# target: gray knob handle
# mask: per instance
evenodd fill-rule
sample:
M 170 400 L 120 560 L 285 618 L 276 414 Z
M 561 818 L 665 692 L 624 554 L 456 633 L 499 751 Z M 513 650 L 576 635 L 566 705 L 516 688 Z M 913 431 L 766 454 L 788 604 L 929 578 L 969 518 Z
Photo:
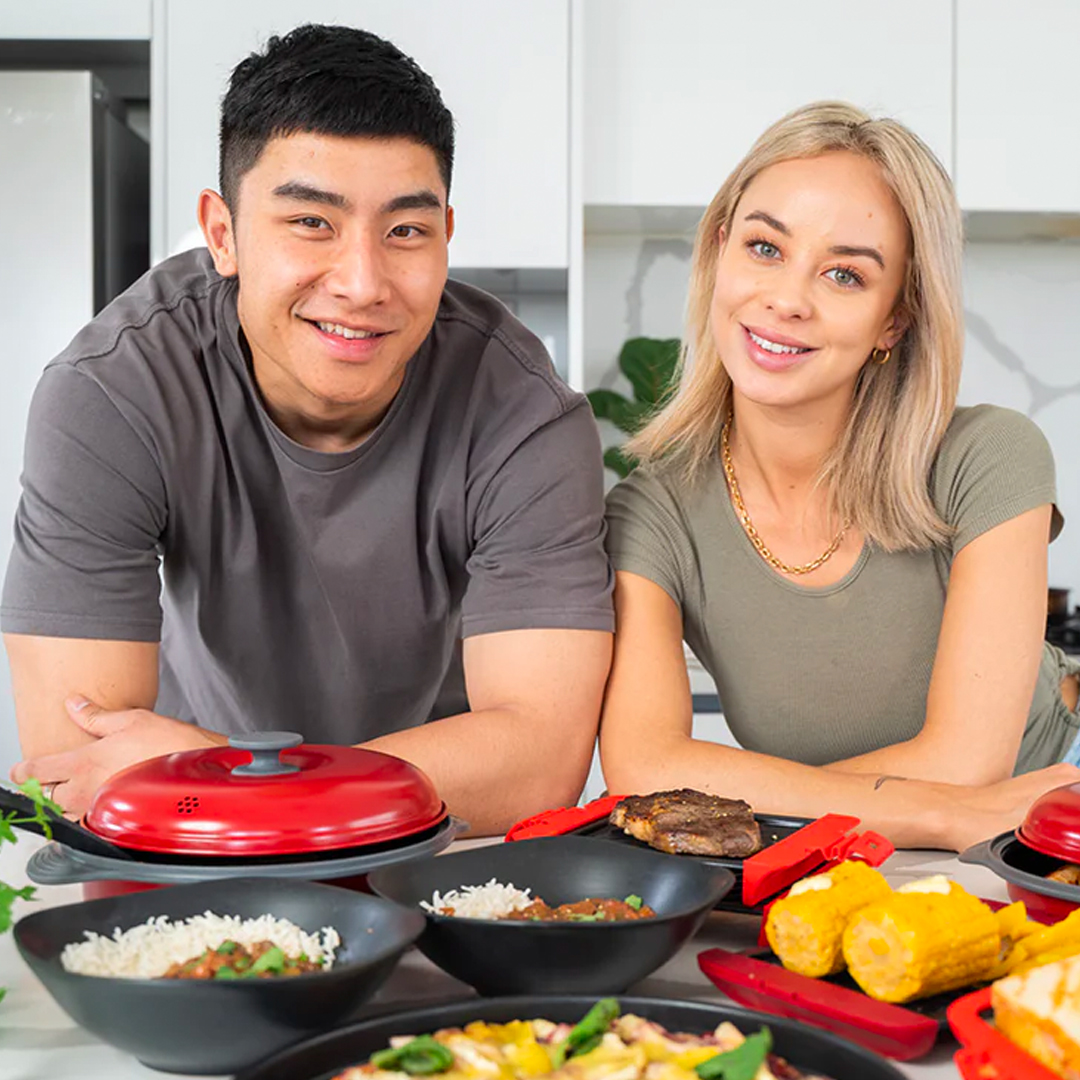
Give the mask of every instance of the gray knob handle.
M 289 732 L 256 732 L 238 736 L 231 736 L 228 741 L 230 747 L 250 751 L 253 756 L 251 763 L 233 767 L 232 775 L 251 776 L 262 776 L 285 775 L 300 771 L 298 766 L 281 760 L 280 752 L 303 744 L 303 738 L 300 734 Z

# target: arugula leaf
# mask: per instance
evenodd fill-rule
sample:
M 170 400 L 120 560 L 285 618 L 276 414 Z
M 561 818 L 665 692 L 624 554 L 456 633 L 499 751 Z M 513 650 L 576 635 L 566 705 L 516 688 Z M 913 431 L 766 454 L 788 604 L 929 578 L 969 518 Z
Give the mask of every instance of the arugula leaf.
M 700 1080 L 753 1080 L 766 1058 L 772 1047 L 771 1033 L 768 1027 L 762 1027 L 761 1030 L 749 1036 L 737 1047 L 700 1063 L 695 1069 Z
M 39 780 L 35 778 L 31 778 L 18 788 L 35 803 L 35 812 L 31 818 L 22 820 L 33 821 L 42 825 L 45 835 L 51 839 L 51 828 L 48 815 L 44 813 L 46 809 L 58 816 L 63 816 L 64 811 L 56 802 L 45 796 L 43 788 Z
M 11 913 L 15 899 L 32 899 L 36 889 L 32 886 L 27 886 L 21 889 L 16 889 L 0 881 L 0 934 L 10 928 L 12 921 Z
M 62 817 L 63 809 L 45 795 L 40 781 L 32 778 L 18 787 L 20 791 L 31 799 L 34 804 L 34 814 L 29 817 L 21 817 L 14 811 L 0 816 L 0 845 L 4 842 L 14 843 L 18 840 L 12 827 L 16 824 L 35 822 L 41 824 L 47 838 L 51 839 L 52 833 L 46 809 Z M 18 889 L 0 880 L 0 933 L 6 932 L 11 926 L 13 919 L 12 913 L 15 901 L 19 899 L 30 900 L 35 894 L 35 887 L 29 886 Z M 0 1001 L 6 991 L 0 987 Z
M 12 826 L 12 822 L 17 819 L 17 813 L 13 811 L 9 814 L 5 815 L 0 815 L 0 842 L 6 841 L 12 843 L 17 843 L 17 837 Z

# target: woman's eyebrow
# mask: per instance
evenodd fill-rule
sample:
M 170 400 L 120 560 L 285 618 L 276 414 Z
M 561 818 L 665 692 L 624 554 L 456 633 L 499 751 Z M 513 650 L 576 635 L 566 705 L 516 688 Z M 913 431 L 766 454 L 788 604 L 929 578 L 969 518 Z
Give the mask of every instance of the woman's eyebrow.
M 852 257 L 864 256 L 874 260 L 884 271 L 885 265 L 884 260 L 881 254 L 876 248 L 859 246 L 843 245 L 837 245 L 830 248 L 830 253 Z M 785 236 L 791 236 L 789 228 L 783 223 L 764 211 L 756 210 L 745 215 L 744 221 L 761 221 Z
M 745 216 L 744 221 L 752 221 L 756 220 L 761 221 L 782 234 L 786 236 L 791 236 L 790 230 L 784 224 L 767 213 L 756 209 Z
M 852 257 L 864 256 L 869 258 L 876 262 L 883 271 L 885 267 L 884 259 L 878 250 L 872 247 L 866 247 L 839 245 L 830 248 L 830 253 Z

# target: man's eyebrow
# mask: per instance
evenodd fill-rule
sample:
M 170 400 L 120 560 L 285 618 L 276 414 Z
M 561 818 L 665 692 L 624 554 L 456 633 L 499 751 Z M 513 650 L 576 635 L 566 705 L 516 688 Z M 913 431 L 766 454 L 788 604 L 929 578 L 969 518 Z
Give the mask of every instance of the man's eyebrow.
M 405 210 L 443 210 L 443 202 L 435 192 L 429 189 L 422 189 L 414 192 L 397 196 L 385 203 L 381 208 L 381 213 L 390 214 Z
M 864 247 L 840 245 L 829 248 L 832 254 L 842 255 L 852 257 L 864 256 L 869 258 L 876 262 L 882 270 L 886 269 L 883 257 L 877 249 L 870 247 Z
M 786 236 L 791 236 L 790 230 L 784 224 L 767 213 L 756 209 L 745 216 L 744 221 L 752 221 L 756 220 L 761 221 L 768 225 L 775 230 Z
M 352 202 L 342 194 L 317 188 L 311 185 L 298 181 L 290 181 L 277 186 L 273 191 L 273 195 L 279 197 L 297 201 L 317 203 L 330 206 L 345 211 L 352 210 Z

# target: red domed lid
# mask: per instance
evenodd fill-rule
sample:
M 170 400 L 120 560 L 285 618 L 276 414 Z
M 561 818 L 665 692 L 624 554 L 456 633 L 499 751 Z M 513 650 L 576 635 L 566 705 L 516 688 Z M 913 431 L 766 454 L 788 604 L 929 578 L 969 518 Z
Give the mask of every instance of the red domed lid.
M 410 763 L 384 753 L 344 746 L 302 744 L 301 735 L 269 731 L 229 739 L 229 746 L 170 754 L 141 762 L 114 775 L 98 790 L 83 820 L 87 829 L 123 847 L 144 851 L 194 856 L 273 856 L 315 853 L 397 841 L 438 825 L 448 813 L 427 775 Z
M 1045 793 L 1030 807 L 1021 826 L 1017 831 L 1017 838 L 1027 846 L 1043 854 L 1073 862 L 1080 861 L 1080 782 L 1056 788 Z

